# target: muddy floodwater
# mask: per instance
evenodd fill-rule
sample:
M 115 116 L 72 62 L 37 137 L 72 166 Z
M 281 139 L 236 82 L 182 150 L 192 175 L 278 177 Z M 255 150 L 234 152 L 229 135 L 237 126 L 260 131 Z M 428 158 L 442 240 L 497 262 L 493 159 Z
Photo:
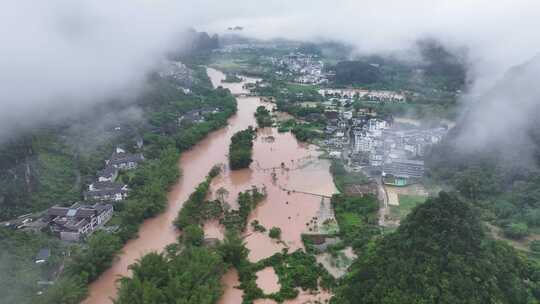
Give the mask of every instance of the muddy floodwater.
M 227 169 L 227 154 L 231 136 L 236 132 L 256 124 L 253 114 L 258 106 L 262 105 L 272 107 L 256 97 L 238 97 L 238 113 L 229 120 L 228 126 L 212 133 L 188 152 L 183 153 L 178 164 L 182 170 L 182 176 L 168 195 L 168 207 L 164 213 L 144 222 L 139 231 L 139 238 L 127 242 L 115 263 L 90 286 L 90 296 L 82 303 L 89 304 L 100 304 L 111 303 L 116 294 L 116 280 L 121 276 L 129 275 L 128 267 L 143 255 L 153 251 L 161 251 L 169 244 L 177 241 L 178 233 L 172 223 L 185 200 L 215 164 L 224 164 L 225 171 L 213 181 L 211 187 L 211 196 L 215 196 L 216 190 L 222 187 L 226 189 L 228 193 L 225 200 L 235 209 L 238 192 L 250 189 L 253 185 L 266 188 L 268 196 L 251 215 L 249 222 L 256 219 L 268 229 L 275 226 L 282 229 L 282 243 L 269 238 L 267 234 L 254 233 L 249 226 L 244 236 L 247 246 L 250 250 L 249 259 L 253 262 L 272 255 L 286 246 L 292 251 L 302 247 L 301 234 L 307 231 L 306 223 L 324 213 L 328 216 L 329 200 L 322 198 L 336 192 L 329 170 L 329 161 L 318 159 L 319 153 L 315 146 L 298 143 L 291 133 L 278 133 L 275 128 L 260 129 L 254 144 L 253 163 L 249 169 L 231 171 Z M 234 287 L 238 285 L 238 275 L 235 270 L 231 270 L 221 279 L 226 288 L 220 304 L 232 304 L 241 303 L 242 292 Z M 214 69 L 208 69 L 208 74 L 214 86 L 222 86 L 230 89 L 233 94 L 247 93 L 243 88 L 243 83 L 256 81 L 248 78 L 241 83 L 221 83 L 226 75 Z M 222 239 L 224 230 L 218 222 L 204 223 L 205 236 Z M 309 300 L 327 298 L 328 295 L 310 295 L 302 294 L 298 299 L 286 303 L 303 303 Z M 266 282 L 270 287 L 274 282 Z M 276 279 L 269 275 L 271 281 Z
M 264 269 L 257 272 L 256 275 L 257 277 L 256 284 L 268 294 L 274 293 L 279 291 L 281 287 L 279 283 L 279 280 L 277 275 L 275 272 L 274 268 L 270 267 L 268 267 Z

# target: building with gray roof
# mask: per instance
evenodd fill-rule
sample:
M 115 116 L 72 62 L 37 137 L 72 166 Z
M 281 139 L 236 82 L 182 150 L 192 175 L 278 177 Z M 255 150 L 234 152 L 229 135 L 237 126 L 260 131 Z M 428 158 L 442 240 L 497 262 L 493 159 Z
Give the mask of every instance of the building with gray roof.
M 55 206 L 48 209 L 45 219 L 49 224 L 51 231 L 65 241 L 78 241 L 84 236 L 89 235 L 95 231 L 98 228 L 104 225 L 113 215 L 113 206 L 110 204 L 97 203 L 93 205 L 87 205 L 76 203 L 69 207 L 65 207 Z

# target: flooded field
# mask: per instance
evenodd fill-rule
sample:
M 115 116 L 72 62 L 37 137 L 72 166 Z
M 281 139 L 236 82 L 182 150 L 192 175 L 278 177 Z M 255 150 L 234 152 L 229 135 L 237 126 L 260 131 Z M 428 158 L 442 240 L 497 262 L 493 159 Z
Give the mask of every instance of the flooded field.
M 232 208 L 236 208 L 236 199 L 238 192 L 250 189 L 253 185 L 266 188 L 268 196 L 251 215 L 249 221 L 257 220 L 268 229 L 272 227 L 281 227 L 283 243 L 277 243 L 265 234 L 252 232 L 249 227 L 244 236 L 247 246 L 250 250 L 249 259 L 253 262 L 272 255 L 286 246 L 293 250 L 302 248 L 301 235 L 306 229 L 306 223 L 318 214 L 322 196 L 329 196 L 336 191 L 330 174 L 328 161 L 317 159 L 319 153 L 315 146 L 298 143 L 291 133 L 278 133 L 275 128 L 260 129 L 254 144 L 253 157 L 254 161 L 249 169 L 231 171 L 227 169 L 227 154 L 231 136 L 236 132 L 256 124 L 253 114 L 259 105 L 271 106 L 256 97 L 238 97 L 238 113 L 230 119 L 227 127 L 212 133 L 188 152 L 182 154 L 179 162 L 183 175 L 170 192 L 168 208 L 163 214 L 144 222 L 139 232 L 139 238 L 129 241 L 124 247 L 119 257 L 107 271 L 90 286 L 90 295 L 84 304 L 97 304 L 112 303 L 111 298 L 116 295 L 116 281 L 119 276 L 129 275 L 128 267 L 143 255 L 152 251 L 162 251 L 165 246 L 176 241 L 178 234 L 172 223 L 185 200 L 215 164 L 223 164 L 225 168 L 224 172 L 214 180 L 211 186 L 211 195 L 215 196 L 218 189 L 224 188 L 228 194 L 226 200 Z M 233 288 L 239 284 L 237 272 L 231 269 L 222 279 L 227 288 L 219 304 L 235 304 L 241 302 L 242 291 Z M 225 74 L 213 69 L 208 69 L 208 74 L 214 86 L 222 86 L 230 89 L 233 94 L 247 93 L 243 88 L 243 83 L 256 81 L 248 78 L 241 83 L 222 83 Z M 205 237 L 223 239 L 223 227 L 216 221 L 204 225 Z M 301 294 L 297 300 L 287 303 L 301 303 L 311 299 L 312 295 Z
M 274 293 L 279 291 L 281 287 L 279 283 L 278 277 L 273 267 L 268 267 L 256 273 L 257 278 L 256 282 L 258 287 L 263 290 L 265 294 L 269 294 Z

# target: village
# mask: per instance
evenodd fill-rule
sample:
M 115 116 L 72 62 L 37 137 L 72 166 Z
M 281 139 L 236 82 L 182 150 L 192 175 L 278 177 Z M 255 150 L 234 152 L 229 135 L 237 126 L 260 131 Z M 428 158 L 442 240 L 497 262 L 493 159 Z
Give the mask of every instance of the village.
M 540 57 L 534 34 L 540 1 L 472 3 L 451 0 L 443 5 L 426 1 L 340 1 L 229 1 L 225 3 L 174 1 L 141 1 L 100 5 L 99 1 L 59 1 L 29 10 L 26 1 L 8 1 L 3 78 L 0 145 L 0 304 L 145 304 L 149 303 L 224 304 L 332 304 L 461 303 L 540 304 L 540 134 L 538 127 L 540 92 L 535 86 L 536 75 L 540 75 Z
M 372 194 L 381 198 L 382 185 L 402 187 L 421 182 L 424 172 L 423 156 L 426 150 L 432 145 L 440 141 L 447 131 L 447 127 L 423 128 L 413 125 L 396 122 L 392 117 L 383 117 L 371 108 L 354 108 L 350 105 L 356 100 L 362 99 L 371 102 L 384 102 L 401 103 L 406 102 L 406 97 L 403 93 L 388 91 L 374 91 L 358 89 L 345 89 L 325 88 L 318 91 L 325 101 L 319 103 L 324 109 L 322 116 L 325 120 L 324 139 L 318 145 L 326 151 L 329 158 L 343 162 L 347 171 L 364 173 L 373 181 L 365 185 L 356 185 L 352 191 Z M 78 242 L 82 241 L 97 230 L 115 231 L 115 225 L 106 225 L 113 216 L 116 204 L 128 198 L 130 190 L 126 184 L 120 181 L 119 174 L 137 168 L 144 160 L 142 153 L 129 153 L 117 146 L 102 169 L 96 173 L 96 179 L 89 184 L 83 194 L 83 201 L 58 204 L 41 213 L 39 217 L 22 217 L 18 223 L 8 223 L 18 229 L 48 231 L 64 242 Z M 339 241 L 334 236 L 337 230 L 333 212 L 323 197 L 316 221 L 310 224 L 311 230 L 305 235 L 313 241 L 315 247 L 324 252 L 324 248 Z M 288 56 L 279 62 L 281 66 L 290 67 L 292 73 L 312 77 L 319 77 L 316 83 L 325 83 L 325 76 L 322 72 L 322 62 L 298 54 Z M 185 124 L 198 124 L 204 122 L 207 115 L 219 112 L 220 108 L 202 108 L 189 111 L 179 116 L 177 122 L 179 127 Z M 43 247 L 36 256 L 36 263 L 46 262 L 48 249 Z M 172 70 L 163 77 L 175 77 L 173 70 L 182 70 L 182 66 L 172 66 Z M 343 273 L 344 269 L 338 270 L 326 265 L 327 268 Z M 141 149 L 143 141 L 138 141 L 137 149 Z M 330 259 L 326 258 L 320 262 L 327 264 Z M 388 201 L 388 193 L 383 195 Z M 305 103 L 309 107 L 314 105 Z
M 328 83 L 328 75 L 324 73 L 324 64 L 317 56 L 304 54 L 299 52 L 294 53 L 281 57 L 272 57 L 271 61 L 274 66 L 279 69 L 276 73 L 280 75 L 287 73 L 295 76 L 295 82 L 303 84 L 321 84 Z
M 276 75 L 292 77 L 292 83 L 308 85 L 320 85 L 321 87 L 317 92 L 322 96 L 331 97 L 333 101 L 338 100 L 341 102 L 345 102 L 349 100 L 357 99 L 373 102 L 389 102 L 404 103 L 407 99 L 408 92 L 400 92 L 385 90 L 372 90 L 356 88 L 331 88 L 330 85 L 335 77 L 335 72 L 326 67 L 324 63 L 319 56 L 298 52 L 294 52 L 287 55 L 279 57 L 271 57 L 269 58 L 276 71 Z
M 390 115 L 378 113 L 371 105 L 388 103 L 403 104 L 407 102 L 408 92 L 332 87 L 328 80 L 332 78 L 331 72 L 325 72 L 323 62 L 315 56 L 294 53 L 283 57 L 273 63 L 279 68 L 274 73 L 289 73 L 287 77 L 294 85 L 319 88 L 312 93 L 318 97 L 316 101 L 290 101 L 298 107 L 317 108 L 319 112 L 314 112 L 303 118 L 295 117 L 295 124 L 309 124 L 314 121 L 325 122 L 317 125 L 317 131 L 321 136 L 313 143 L 323 152 L 320 157 L 331 159 L 319 161 L 330 163 L 338 162 L 351 175 L 358 174 L 353 183 L 340 190 L 347 195 L 360 196 L 373 195 L 375 204 L 380 205 L 379 222 L 380 229 L 397 227 L 400 218 L 391 217 L 389 205 L 400 206 L 399 192 L 392 189 L 421 185 L 424 174 L 424 155 L 431 145 L 438 143 L 448 131 L 448 126 L 424 127 L 419 124 L 404 123 Z M 89 236 L 99 230 L 115 233 L 119 231 L 118 222 L 113 219 L 115 212 L 122 209 L 122 202 L 128 198 L 131 190 L 124 177 L 146 160 L 142 152 L 143 140 L 137 138 L 135 146 L 127 148 L 119 143 L 82 193 L 80 201 L 62 202 L 40 213 L 23 216 L 5 224 L 16 229 L 46 232 L 67 244 L 79 243 L 84 245 Z M 284 185 L 278 185 L 283 195 L 304 195 L 314 202 L 314 216 L 303 222 L 306 230 L 292 232 L 283 226 L 286 238 L 298 233 L 303 243 L 330 274 L 336 278 L 343 277 L 356 256 L 351 246 L 344 246 L 346 240 L 341 233 L 337 215 L 332 205 L 331 193 L 315 193 L 309 188 Z M 220 106 L 198 106 L 193 109 L 178 113 L 173 121 L 174 129 L 203 124 L 210 115 L 218 114 L 224 109 Z M 158 75 L 163 78 L 170 78 L 184 94 L 189 95 L 193 80 L 190 72 L 182 63 L 170 63 Z M 246 78 L 232 74 L 242 80 L 242 91 L 233 95 L 245 98 L 256 94 L 256 88 L 271 85 L 263 80 L 253 79 L 254 83 L 245 83 Z M 310 158 L 296 160 L 291 166 L 281 164 L 281 171 L 312 170 L 317 162 Z M 46 263 L 51 256 L 51 249 L 42 246 L 35 256 L 35 264 Z M 260 102 L 277 103 L 276 97 L 263 96 Z M 302 246 L 291 241 L 282 244 L 288 246 Z M 205 235 L 204 241 L 213 240 L 212 236 Z M 219 83 L 227 85 L 223 78 Z M 280 180 L 274 175 L 273 182 Z M 319 169 L 328 172 L 328 167 Z M 161 132 L 155 128 L 152 133 Z M 295 96 L 303 97 L 301 92 Z M 359 100 L 363 105 L 358 107 Z
M 344 169 L 352 174 L 357 173 L 368 178 L 368 182 L 359 181 L 347 187 L 346 192 L 364 195 L 371 194 L 378 198 L 380 203 L 379 220 L 379 226 L 394 229 L 413 207 L 425 200 L 429 193 L 424 184 L 424 173 L 425 169 L 424 158 L 430 147 L 440 142 L 448 132 L 450 126 L 443 124 L 432 126 L 422 126 L 421 122 L 413 119 L 405 119 L 388 115 L 380 115 L 372 107 L 356 108 L 349 106 L 358 95 L 349 94 L 336 99 L 335 91 L 331 94 L 327 94 L 328 90 L 324 96 L 326 100 L 320 104 L 324 107 L 324 117 L 326 125 L 324 129 L 324 138 L 319 144 L 331 159 L 343 164 Z M 393 95 L 389 102 L 403 102 L 400 95 Z
M 375 90 L 356 88 L 331 87 L 331 81 L 335 75 L 332 71 L 326 71 L 324 64 L 319 56 L 297 52 L 293 52 L 284 56 L 271 58 L 271 62 L 277 68 L 276 75 L 288 74 L 298 84 L 319 86 L 318 93 L 322 98 L 323 102 L 302 102 L 302 107 L 324 107 L 323 118 L 326 124 L 324 131 L 325 138 L 321 144 L 331 158 L 343 160 L 347 168 L 353 171 L 361 171 L 374 178 L 381 177 L 385 184 L 397 186 L 404 186 L 418 182 L 422 179 L 424 172 L 424 163 L 423 159 L 426 149 L 440 141 L 448 131 L 448 126 L 424 127 L 416 123 L 405 123 L 397 121 L 391 116 L 383 116 L 377 113 L 369 104 L 402 104 L 407 103 L 410 93 L 405 91 Z M 310 114 L 305 118 L 309 121 L 318 119 L 318 114 Z M 360 108 L 351 106 L 356 102 L 362 102 L 365 106 Z
M 330 157 L 344 160 L 348 168 L 354 171 L 362 171 L 371 176 L 381 175 L 385 183 L 397 186 L 405 186 L 421 179 L 424 172 L 424 166 L 423 157 L 426 151 L 430 146 L 439 142 L 449 129 L 445 126 L 433 128 L 423 128 L 413 125 L 396 122 L 392 117 L 386 118 L 379 117 L 376 112 L 369 109 L 361 109 L 357 111 L 338 109 L 337 111 L 334 107 L 324 112 L 327 122 L 323 144 L 324 148 L 328 151 Z
M 141 153 L 129 153 L 117 146 L 110 157 L 106 160 L 103 169 L 97 172 L 95 180 L 87 186 L 87 190 L 83 192 L 83 200 L 69 203 L 63 202 L 37 214 L 27 214 L 2 224 L 6 227 L 30 231 L 48 231 L 61 240 L 68 242 L 80 242 L 96 231 L 101 229 L 115 231 L 115 226 L 105 226 L 113 216 L 116 203 L 126 200 L 130 190 L 126 184 L 120 181 L 118 177 L 121 172 L 126 172 L 137 168 L 145 159 Z M 42 248 L 36 256 L 35 263 L 44 263 L 50 254 L 49 248 Z M 137 140 L 139 150 L 142 146 L 142 140 Z

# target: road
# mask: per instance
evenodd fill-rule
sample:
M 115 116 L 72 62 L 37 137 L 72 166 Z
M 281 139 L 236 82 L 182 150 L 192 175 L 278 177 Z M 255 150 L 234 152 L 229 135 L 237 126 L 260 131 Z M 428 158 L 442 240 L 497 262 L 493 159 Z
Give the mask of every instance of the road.
M 378 193 L 378 199 L 380 203 L 379 216 L 379 225 L 385 227 L 389 225 L 386 222 L 386 218 L 390 211 L 389 205 L 388 202 L 388 195 L 385 189 L 382 181 L 382 177 L 379 177 L 375 179 L 377 183 Z

